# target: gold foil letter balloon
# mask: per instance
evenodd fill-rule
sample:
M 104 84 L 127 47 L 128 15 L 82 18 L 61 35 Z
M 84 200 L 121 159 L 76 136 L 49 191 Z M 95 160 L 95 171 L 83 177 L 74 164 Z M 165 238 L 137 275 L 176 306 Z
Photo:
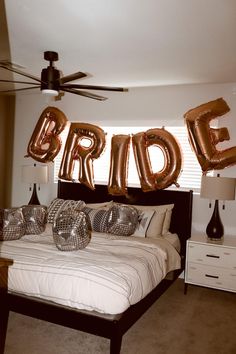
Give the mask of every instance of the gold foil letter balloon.
M 216 149 L 216 145 L 220 142 L 230 139 L 228 129 L 224 127 L 222 128 L 210 128 L 210 122 L 211 120 L 227 113 L 230 109 L 222 97 L 213 101 L 208 102 L 186 112 L 184 116 L 188 131 L 190 145 L 195 153 L 204 174 L 205 173 L 210 170 L 217 169 L 222 169 L 236 163 L 236 147 L 232 147 L 221 151 Z
M 110 168 L 109 177 L 108 188 L 108 192 L 113 195 L 125 195 L 127 191 L 127 186 L 128 164 L 129 150 L 130 146 L 131 136 L 129 135 L 124 135 L 115 135 L 112 137 L 111 144 Z
M 135 134 L 132 138 L 133 147 L 135 160 L 142 190 L 144 191 L 148 191 L 167 188 L 173 183 L 177 185 L 177 179 L 181 170 L 182 164 L 182 156 L 180 147 L 174 136 L 163 128 L 161 129 L 157 128 L 155 129 L 151 129 L 145 132 Z M 164 156 L 164 167 L 158 172 L 153 173 L 152 169 L 148 149 L 148 146 L 155 145 L 161 149 Z
M 79 181 L 83 184 L 87 186 L 91 189 L 94 189 L 93 172 L 93 159 L 98 158 L 101 154 L 105 147 L 106 142 L 105 138 L 105 134 L 103 130 L 97 126 L 91 124 L 85 123 L 71 123 L 70 129 L 68 134 L 62 159 L 59 174 L 59 178 L 67 180 L 72 180 L 75 162 L 78 159 L 80 167 L 79 170 Z M 84 139 L 89 141 L 90 145 L 87 147 L 82 144 Z
M 54 160 L 60 150 L 61 146 L 61 141 L 60 134 L 65 128 L 67 123 L 67 119 L 63 112 L 55 107 L 47 107 L 42 113 L 38 121 L 31 137 L 30 141 L 28 145 L 26 158 L 27 157 L 31 156 L 34 160 L 45 163 L 49 162 Z

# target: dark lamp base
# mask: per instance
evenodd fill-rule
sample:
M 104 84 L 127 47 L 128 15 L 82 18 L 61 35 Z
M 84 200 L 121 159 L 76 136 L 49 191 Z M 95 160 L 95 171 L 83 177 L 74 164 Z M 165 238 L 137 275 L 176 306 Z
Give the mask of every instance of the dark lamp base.
M 36 184 L 34 182 L 33 188 L 32 195 L 30 200 L 28 204 L 29 205 L 40 205 L 40 203 L 38 197 L 36 188 Z
M 221 240 L 224 234 L 224 228 L 220 218 L 218 204 L 218 200 L 216 200 L 215 203 L 214 210 L 210 221 L 207 227 L 206 232 L 209 239 L 212 240 L 216 241 L 217 240 Z

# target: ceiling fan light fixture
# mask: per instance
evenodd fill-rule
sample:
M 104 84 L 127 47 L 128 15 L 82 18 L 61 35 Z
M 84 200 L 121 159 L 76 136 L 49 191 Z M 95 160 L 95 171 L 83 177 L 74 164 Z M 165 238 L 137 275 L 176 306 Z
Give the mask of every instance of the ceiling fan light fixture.
M 44 94 L 48 96 L 54 96 L 54 97 L 58 95 L 59 93 L 58 91 L 51 89 L 43 89 L 41 90 L 42 94 Z
M 31 84 L 35 86 L 29 87 L 18 88 L 10 90 L 0 91 L 1 93 L 14 91 L 12 92 L 27 90 L 39 87 L 42 93 L 50 99 L 50 97 L 57 97 L 57 100 L 61 98 L 62 93 L 67 92 L 86 97 L 101 101 L 108 99 L 100 95 L 95 94 L 91 92 L 87 92 L 86 90 L 95 90 L 116 91 L 121 92 L 128 91 L 128 89 L 120 87 L 112 87 L 95 85 L 71 84 L 70 82 L 80 79 L 87 76 L 87 74 L 79 71 L 69 75 L 61 77 L 61 72 L 54 67 L 54 62 L 58 60 L 58 53 L 51 51 L 45 51 L 44 54 L 44 59 L 50 62 L 47 68 L 42 69 L 40 78 L 27 73 L 20 70 L 0 61 L 0 68 L 5 69 L 33 80 L 33 82 L 15 80 L 5 80 L 0 78 L 0 82 L 10 82 L 14 83 Z

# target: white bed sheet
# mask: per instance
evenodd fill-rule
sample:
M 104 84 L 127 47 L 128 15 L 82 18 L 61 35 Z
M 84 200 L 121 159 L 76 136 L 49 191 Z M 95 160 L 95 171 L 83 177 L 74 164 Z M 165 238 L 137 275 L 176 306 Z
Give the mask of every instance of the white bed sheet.
M 179 238 L 177 234 L 175 233 L 167 232 L 166 234 L 162 235 L 163 238 L 169 242 L 170 242 L 173 247 L 180 253 L 181 247 L 180 239 Z
M 150 292 L 166 275 L 169 271 L 180 268 L 180 256 L 173 246 L 163 238 L 157 239 L 151 239 L 135 237 L 120 237 L 97 233 L 93 234 L 91 241 L 85 249 L 76 251 L 68 252 L 59 251 L 54 244 L 52 236 L 47 229 L 44 234 L 23 236 L 20 240 L 0 242 L 0 256 L 13 259 L 14 263 L 9 270 L 9 291 L 37 297 L 64 305 L 79 309 L 94 310 L 102 313 L 113 314 L 118 314 L 126 310 L 129 306 L 138 302 Z

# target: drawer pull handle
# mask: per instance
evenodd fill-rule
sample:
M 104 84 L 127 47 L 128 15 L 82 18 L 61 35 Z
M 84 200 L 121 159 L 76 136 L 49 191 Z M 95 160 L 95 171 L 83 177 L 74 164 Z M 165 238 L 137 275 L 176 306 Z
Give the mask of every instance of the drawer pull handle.
M 204 275 L 207 277 L 217 279 L 219 278 L 219 276 L 215 276 L 207 274 Z
M 219 260 L 220 256 L 212 255 L 208 254 L 205 256 L 213 258 L 218 258 Z

